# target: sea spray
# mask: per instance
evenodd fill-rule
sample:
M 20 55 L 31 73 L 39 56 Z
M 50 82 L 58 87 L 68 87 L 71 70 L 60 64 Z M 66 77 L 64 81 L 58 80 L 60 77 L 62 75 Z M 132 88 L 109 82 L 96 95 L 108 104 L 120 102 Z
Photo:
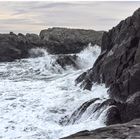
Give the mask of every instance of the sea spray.
M 90 46 L 79 54 L 75 54 L 79 57 L 76 63 L 82 68 L 77 70 L 68 66 L 65 70 L 58 64 L 54 65 L 57 58 L 57 55 L 48 54 L 45 50 L 41 51 L 44 54 L 35 58 L 30 58 L 8 63 L 1 63 L 0 66 L 0 103 L 0 125 L 1 123 L 0 132 L 0 138 L 36 138 L 60 138 L 74 133 L 83 130 L 89 130 L 98 128 L 104 126 L 100 118 L 94 118 L 94 114 L 91 113 L 92 108 L 93 104 L 85 111 L 79 120 L 72 124 L 66 125 L 61 125 L 60 120 L 66 116 L 71 116 L 74 111 L 84 103 L 94 98 L 100 98 L 99 102 L 103 102 L 108 97 L 107 90 L 104 85 L 93 85 L 92 90 L 90 91 L 80 89 L 78 86 L 75 86 L 75 79 L 82 73 L 92 66 L 98 56 L 100 52 L 100 47 L 88 45 Z

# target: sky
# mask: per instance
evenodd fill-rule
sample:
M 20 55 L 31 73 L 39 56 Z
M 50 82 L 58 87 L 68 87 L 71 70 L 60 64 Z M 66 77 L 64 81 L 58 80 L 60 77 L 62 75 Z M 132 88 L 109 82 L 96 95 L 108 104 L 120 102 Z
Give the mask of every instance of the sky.
M 140 7 L 140 1 L 112 1 L 108 2 L 104 1 L 80 1 L 73 2 L 71 1 L 66 2 L 32 1 L 0 1 L 0 33 L 7 33 L 11 31 L 17 33 L 21 32 L 22 33 L 35 33 L 39 34 L 40 30 L 53 27 L 59 27 L 76 28 L 85 29 L 102 30 L 106 30 L 106 31 L 117 25 L 119 22 L 127 17 L 132 15 L 134 11 Z

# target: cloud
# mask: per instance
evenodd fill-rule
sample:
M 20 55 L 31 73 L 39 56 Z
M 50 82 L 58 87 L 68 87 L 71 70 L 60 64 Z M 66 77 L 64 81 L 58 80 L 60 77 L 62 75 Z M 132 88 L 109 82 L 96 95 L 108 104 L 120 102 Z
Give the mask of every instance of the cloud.
M 56 26 L 63 27 L 82 28 L 100 30 L 107 30 L 117 25 L 120 21 L 128 16 L 132 15 L 133 12 L 138 8 L 139 8 L 140 2 L 138 1 L 132 1 L 124 2 L 120 1 L 116 2 L 103 2 L 99 1 L 93 2 L 63 2 L 29 1 L 15 1 L 7 2 L 1 1 L 0 4 L 0 27 L 3 27 L 1 31 L 0 32 L 8 32 L 12 30 L 12 31 L 17 32 L 32 32 L 39 33 L 41 29 Z

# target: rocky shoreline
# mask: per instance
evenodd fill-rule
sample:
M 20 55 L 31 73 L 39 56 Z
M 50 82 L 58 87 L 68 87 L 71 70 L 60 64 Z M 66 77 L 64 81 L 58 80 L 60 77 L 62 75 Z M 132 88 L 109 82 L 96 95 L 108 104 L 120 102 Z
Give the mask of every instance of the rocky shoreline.
M 54 54 L 66 54 L 77 53 L 84 49 L 88 44 L 88 43 L 92 43 L 90 44 L 94 45 L 96 44 L 101 45 L 101 40 L 103 33 L 102 31 L 87 30 L 77 29 L 57 28 L 48 28 L 50 29 L 42 30 L 40 33 L 40 35 L 35 34 L 31 34 L 27 33 L 28 34 L 24 35 L 20 33 L 17 35 L 12 32 L 11 32 L 8 34 L 0 34 L 0 62 L 13 61 L 17 59 L 26 58 L 30 56 L 29 51 L 30 49 L 35 48 L 42 48 L 46 49 L 49 53 Z
M 140 120 L 136 118 L 139 118 L 140 118 L 140 85 L 139 87 L 140 79 L 140 23 L 140 8 L 134 12 L 133 15 L 120 22 L 117 26 L 112 28 L 109 32 L 105 32 L 102 39 L 101 51 L 100 55 L 94 64 L 92 68 L 85 72 L 76 79 L 76 83 L 80 83 L 82 88 L 90 90 L 94 82 L 101 84 L 101 83 L 105 83 L 106 87 L 109 88 L 108 92 L 110 99 L 114 100 L 115 104 L 111 104 L 109 109 L 110 109 L 107 115 L 107 120 L 109 120 L 109 126 L 95 130 L 91 131 L 83 131 L 65 138 L 73 138 L 80 139 L 87 138 L 85 139 L 92 138 L 140 138 L 139 128 Z M 113 115 L 115 111 L 115 117 Z M 112 125 L 113 124 L 118 124 L 116 125 Z M 136 119 L 138 120 L 132 120 Z
M 53 28 L 41 31 L 40 34 L 41 35 L 31 34 L 22 35 L 21 33 L 17 35 L 11 32 L 10 34 L 0 34 L 0 62 L 9 62 L 18 59 L 31 57 L 30 56 L 29 50 L 36 48 L 42 48 L 47 50 L 51 54 L 55 54 L 59 55 L 56 63 L 60 64 L 63 68 L 67 65 L 72 65 L 76 67 L 75 61 L 78 56 L 69 54 L 78 53 L 81 51 L 90 43 L 93 45 L 97 44 L 101 46 L 101 53 L 91 69 L 85 72 L 81 75 L 75 80 L 77 84 L 80 84 L 83 89 L 91 90 L 94 82 L 100 84 L 104 83 L 109 90 L 108 91 L 109 97 L 111 98 L 96 106 L 95 111 L 99 110 L 103 107 L 109 107 L 106 115 L 106 125 L 111 125 L 106 127 L 91 131 L 83 131 L 70 136 L 65 138 L 75 138 L 80 139 L 87 138 L 140 138 L 140 120 L 136 118 L 140 118 L 140 85 L 139 87 L 140 79 L 140 9 L 138 9 L 133 15 L 120 22 L 117 26 L 106 32 L 90 30 L 75 29 L 57 28 Z M 76 113 L 81 114 L 89 107 L 89 105 L 95 102 L 94 100 L 90 100 L 82 105 L 71 117 L 74 123 Z

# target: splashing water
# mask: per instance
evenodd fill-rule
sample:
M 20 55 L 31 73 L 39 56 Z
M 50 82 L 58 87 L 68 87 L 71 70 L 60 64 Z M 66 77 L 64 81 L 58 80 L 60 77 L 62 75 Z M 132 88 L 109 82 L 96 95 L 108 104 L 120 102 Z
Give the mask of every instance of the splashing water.
M 109 96 L 106 94 L 107 90 L 104 85 L 98 85 L 94 84 L 91 91 L 83 90 L 76 86 L 74 81 L 81 73 L 85 71 L 92 66 L 98 56 L 100 52 L 100 48 L 97 46 L 93 46 L 89 45 L 87 48 L 77 55 L 78 59 L 76 63 L 82 68 L 77 70 L 71 67 L 69 65 L 65 71 L 60 65 L 54 65 L 57 56 L 52 55 L 48 54 L 45 50 L 32 50 L 32 56 L 39 56 L 39 57 L 20 60 L 14 62 L 0 63 L 0 125 L 1 123 L 0 132 L 0 138 L 40 138 L 60 138 L 74 133 L 83 130 L 89 130 L 98 128 L 104 126 L 103 119 L 104 111 L 97 117 L 96 113 L 92 113 L 94 105 L 104 101 Z M 63 125 L 60 123 L 63 118 L 71 116 L 76 109 L 86 102 L 94 98 L 101 98 L 94 103 L 90 105 L 86 111 L 82 114 L 81 118 L 77 119 L 76 123 L 70 123 L 67 125 Z
M 86 48 L 78 54 L 79 58 L 78 63 L 82 69 L 87 69 L 92 67 L 94 63 L 100 52 L 100 47 L 96 45 L 93 47 L 90 43 L 87 48 Z

